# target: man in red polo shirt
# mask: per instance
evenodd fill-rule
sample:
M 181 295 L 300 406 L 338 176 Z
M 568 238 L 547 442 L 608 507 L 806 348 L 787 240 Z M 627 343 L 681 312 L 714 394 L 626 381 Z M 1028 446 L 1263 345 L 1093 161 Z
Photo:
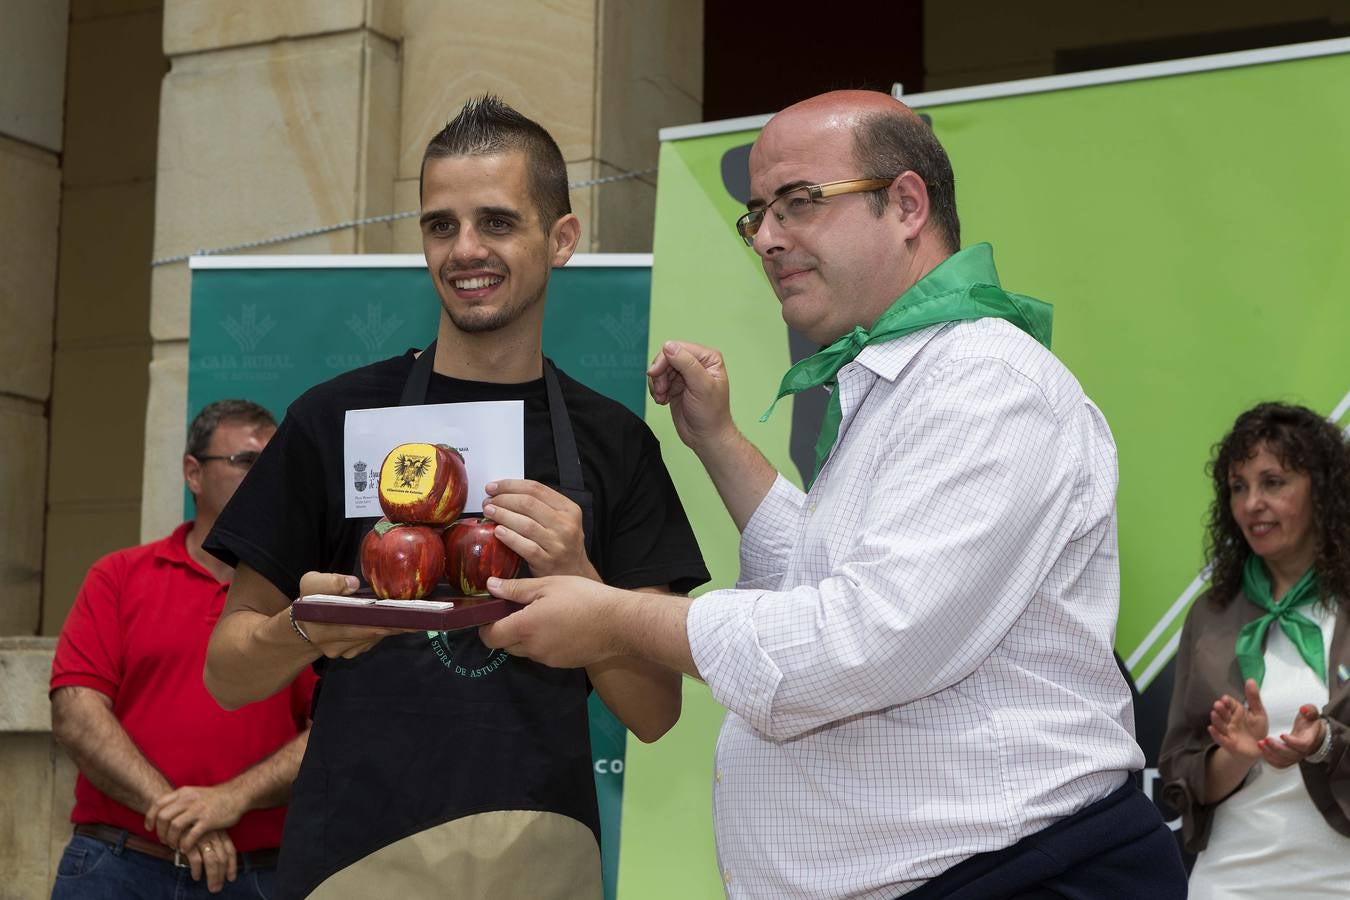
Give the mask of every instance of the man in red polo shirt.
M 162 540 L 109 554 L 92 566 L 63 628 L 56 651 L 51 682 L 53 733 L 80 769 L 72 818 L 76 831 L 59 865 L 52 898 L 182 898 L 209 893 L 227 897 L 270 897 L 286 802 L 308 738 L 308 714 L 314 679 L 307 669 L 287 688 L 262 701 L 227 713 L 205 691 L 202 676 L 208 639 L 221 610 L 234 571 L 201 549 L 203 538 L 277 428 L 266 409 L 244 400 L 223 400 L 203 408 L 190 427 L 183 463 L 185 480 L 195 500 L 195 517 Z

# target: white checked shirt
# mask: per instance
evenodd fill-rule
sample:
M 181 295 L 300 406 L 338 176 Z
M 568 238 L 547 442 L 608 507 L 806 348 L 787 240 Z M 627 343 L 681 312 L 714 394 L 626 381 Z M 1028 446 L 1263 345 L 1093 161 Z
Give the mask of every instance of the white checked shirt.
M 1108 425 L 1069 372 L 1032 338 L 1002 320 L 985 319 L 933 327 L 867 348 L 838 375 L 843 421 L 832 455 L 807 495 L 779 476 L 744 530 L 738 589 L 705 593 L 691 607 L 687 629 L 695 661 L 716 699 L 729 709 L 718 743 L 713 797 L 718 854 L 727 896 L 738 898 L 894 898 L 976 853 L 1002 848 L 1105 796 L 1145 761 L 1134 739 L 1130 695 L 1111 654 L 1120 592 L 1115 520 L 1116 456 Z

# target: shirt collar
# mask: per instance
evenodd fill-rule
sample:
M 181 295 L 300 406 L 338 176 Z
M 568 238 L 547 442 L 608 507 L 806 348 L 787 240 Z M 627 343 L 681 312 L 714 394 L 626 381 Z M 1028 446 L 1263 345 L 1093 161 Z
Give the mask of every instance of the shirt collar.
M 189 555 L 186 544 L 186 536 L 192 530 L 194 523 L 191 519 L 179 525 L 169 536 L 157 543 L 154 553 L 155 557 L 170 564 L 185 567 L 208 578 L 215 582 L 216 578 Z
M 915 356 L 942 330 L 953 323 L 939 323 L 893 340 L 871 345 L 863 349 L 855 360 L 858 365 L 889 381 L 894 381 Z

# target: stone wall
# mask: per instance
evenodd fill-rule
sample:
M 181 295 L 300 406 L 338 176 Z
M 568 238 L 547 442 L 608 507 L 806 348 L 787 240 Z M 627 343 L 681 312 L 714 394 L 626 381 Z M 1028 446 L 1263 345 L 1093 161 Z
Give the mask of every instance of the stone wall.
M 158 93 L 163 70 L 159 0 L 0 0 L 0 312 L 7 326 L 0 330 L 0 581 L 0 793 L 0 899 L 48 897 L 59 856 L 68 838 L 76 769 L 51 737 L 47 689 L 54 638 L 32 636 L 57 634 L 86 569 L 103 552 L 137 542 L 149 341 L 149 284 Z
M 71 9 L 66 94 L 49 465 L 41 634 L 57 635 L 88 567 L 104 553 L 139 542 L 140 499 L 150 354 L 149 313 L 159 89 L 167 65 L 160 49 L 162 14 L 159 0 L 76 1 Z
M 370 2 L 236 2 L 232 0 L 169 1 L 165 7 L 163 47 L 172 64 L 162 86 L 153 256 L 165 257 L 393 211 L 393 174 L 399 118 L 397 4 Z M 181 458 L 185 436 L 189 271 L 184 263 L 155 267 L 152 280 L 150 329 L 152 337 L 142 490 L 141 539 L 150 540 L 169 532 L 182 518 Z M 388 252 L 392 247 L 389 227 L 346 230 L 266 249 L 273 253 L 337 253 Z
M 48 403 L 51 391 L 62 170 L 63 122 L 68 4 L 54 0 L 0 0 L 0 221 L 0 411 L 0 624 L 0 635 L 26 635 L 20 638 L 0 638 L 0 841 L 0 900 L 27 900 L 48 893 L 60 847 L 53 847 L 53 835 L 69 833 L 55 823 L 68 815 L 73 796 L 73 770 L 67 761 L 58 787 L 58 752 L 52 744 L 45 686 L 52 651 L 33 635 L 40 631 L 44 525 L 48 463 Z
M 0 900 L 35 900 L 49 896 L 60 856 L 71 833 L 69 818 L 74 799 L 75 765 L 52 739 L 47 689 L 55 640 L 41 637 L 0 637 L 0 784 L 5 785 L 0 791 Z
M 47 468 L 47 406 L 52 382 L 52 344 L 58 248 L 67 22 L 67 4 L 53 0 L 3 0 L 0 4 L 0 134 L 0 321 L 0 427 L 0 566 L 0 634 L 36 634 L 41 623 L 40 599 Z

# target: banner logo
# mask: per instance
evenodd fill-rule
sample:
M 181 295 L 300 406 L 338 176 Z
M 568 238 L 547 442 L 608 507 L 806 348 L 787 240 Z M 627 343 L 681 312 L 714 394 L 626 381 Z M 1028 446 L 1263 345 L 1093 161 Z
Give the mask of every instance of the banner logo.
M 634 304 L 623 304 L 620 309 L 620 314 L 617 318 L 611 313 L 607 313 L 599 319 L 599 324 L 609 335 L 623 352 L 630 353 L 638 351 L 645 354 L 648 332 L 648 323 L 646 318 L 639 319 Z
M 346 322 L 347 327 L 362 343 L 369 353 L 377 355 L 393 334 L 404 325 L 404 321 L 397 316 L 392 314 L 386 319 L 383 306 L 371 303 L 367 305 L 365 319 L 354 313 Z
M 366 490 L 368 483 L 368 467 L 366 463 L 358 460 L 353 467 L 353 484 L 355 489 L 358 493 Z
M 220 323 L 222 327 L 235 341 L 242 353 L 251 353 L 256 349 L 261 340 L 276 328 L 276 321 L 267 313 L 260 321 L 257 317 L 257 304 L 241 306 L 239 319 L 228 317 Z
M 278 328 L 278 322 L 266 312 L 259 316 L 257 304 L 245 304 L 238 307 L 238 315 L 216 320 L 219 331 L 229 335 L 238 349 L 237 353 L 227 351 L 229 346 L 218 342 L 218 353 L 206 353 L 193 359 L 189 366 L 209 375 L 212 380 L 223 382 L 275 382 L 281 379 L 284 370 L 294 369 L 295 364 L 289 353 L 257 352 L 266 338 Z M 194 347 L 202 346 L 194 336 Z

